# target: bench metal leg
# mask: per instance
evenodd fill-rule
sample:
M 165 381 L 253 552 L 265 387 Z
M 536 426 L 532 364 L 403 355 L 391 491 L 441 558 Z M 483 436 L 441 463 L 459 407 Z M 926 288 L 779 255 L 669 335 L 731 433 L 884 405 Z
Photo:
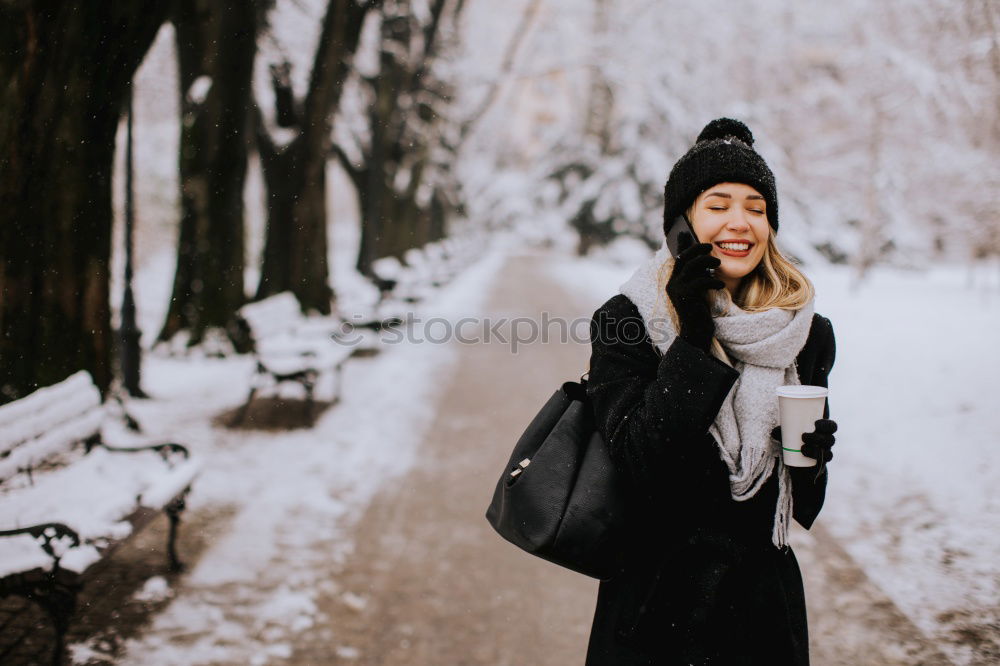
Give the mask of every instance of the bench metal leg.
M 186 507 L 186 496 L 191 487 L 187 487 L 180 496 L 176 498 L 169 503 L 164 508 L 169 520 L 169 529 L 167 549 L 170 568 L 171 572 L 179 572 L 184 570 L 184 565 L 178 557 L 176 550 L 176 541 L 177 531 L 180 520 L 180 514 Z
M 338 363 L 333 369 L 334 381 L 334 389 L 332 399 L 332 403 L 335 404 L 339 403 L 342 389 L 342 377 L 343 367 L 342 363 Z
M 305 396 L 306 418 L 310 421 L 314 418 L 315 414 L 314 403 L 314 393 L 315 381 L 310 378 L 302 380 L 302 385 L 305 391 Z
M 247 398 L 244 404 L 239 409 L 234 419 L 234 425 L 240 425 L 244 422 L 250 406 L 258 390 L 258 386 L 253 385 L 250 390 Z
M 17 594 L 37 604 L 51 619 L 56 634 L 51 658 L 53 666 L 62 666 L 65 659 L 65 640 L 71 620 L 76 608 L 77 595 L 81 587 L 80 583 L 58 581 L 60 571 L 56 570 L 47 576 L 44 580 L 4 590 L 4 594 Z
M 65 640 L 69 625 L 76 608 L 76 589 L 70 589 L 63 586 L 56 586 L 47 598 L 37 600 L 47 612 L 52 619 L 56 635 L 52 658 L 53 666 L 61 666 L 64 660 L 65 650 Z

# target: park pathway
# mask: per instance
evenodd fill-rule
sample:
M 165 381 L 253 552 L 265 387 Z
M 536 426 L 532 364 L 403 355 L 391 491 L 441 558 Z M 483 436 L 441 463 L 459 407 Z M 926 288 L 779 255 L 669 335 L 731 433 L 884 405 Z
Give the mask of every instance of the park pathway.
M 522 553 L 495 534 L 483 517 L 497 477 L 519 432 L 558 384 L 579 374 L 589 359 L 589 345 L 552 341 L 519 347 L 516 354 L 502 341 L 462 346 L 456 370 L 438 405 L 427 405 L 437 413 L 414 468 L 406 476 L 389 482 L 360 518 L 354 530 L 354 552 L 343 563 L 330 563 L 329 577 L 336 583 L 319 599 L 320 621 L 301 635 L 289 663 L 431 666 L 572 666 L 583 663 L 598 583 Z M 944 664 L 950 663 L 925 642 L 920 633 L 868 579 L 819 524 L 812 533 L 796 532 L 794 544 L 805 575 L 814 664 L 818 666 Z M 594 307 L 578 303 L 546 275 L 544 253 L 511 255 L 485 303 L 490 317 L 539 317 L 542 311 L 571 320 L 591 313 Z
M 508 345 L 496 340 L 489 344 L 463 345 L 450 386 L 443 391 L 440 405 L 427 405 L 438 412 L 417 464 L 405 478 L 390 482 L 361 518 L 355 533 L 356 550 L 337 577 L 339 592 L 320 604 L 329 626 L 310 631 L 300 643 L 292 663 L 323 664 L 339 654 L 344 663 L 418 665 L 553 665 L 582 664 L 596 595 L 597 582 L 524 554 L 501 539 L 483 518 L 498 475 L 519 432 L 561 380 L 571 378 L 585 367 L 590 352 L 585 344 L 528 344 L 512 354 Z M 486 303 L 491 317 L 537 316 L 546 308 L 555 316 L 581 316 L 564 293 L 548 280 L 537 256 L 510 257 Z

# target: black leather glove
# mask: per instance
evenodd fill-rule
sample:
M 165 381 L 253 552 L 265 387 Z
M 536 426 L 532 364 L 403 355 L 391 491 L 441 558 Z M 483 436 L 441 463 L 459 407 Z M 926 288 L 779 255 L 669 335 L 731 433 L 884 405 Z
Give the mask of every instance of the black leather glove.
M 833 457 L 832 447 L 836 444 L 834 434 L 838 428 L 836 422 L 830 419 L 819 419 L 815 421 L 814 431 L 802 435 L 801 454 L 818 461 L 816 477 L 821 475 L 826 465 Z M 771 433 L 771 437 L 781 442 L 781 426 L 776 426 Z
M 712 245 L 707 243 L 695 244 L 690 233 L 682 232 L 678 240 L 679 253 L 675 261 L 673 270 L 666 286 L 666 291 L 679 320 L 679 336 L 691 344 L 708 352 L 715 329 L 707 296 L 708 289 L 722 289 L 726 286 L 722 281 L 714 277 L 710 270 L 717 268 L 721 263 L 718 258 L 710 256 Z

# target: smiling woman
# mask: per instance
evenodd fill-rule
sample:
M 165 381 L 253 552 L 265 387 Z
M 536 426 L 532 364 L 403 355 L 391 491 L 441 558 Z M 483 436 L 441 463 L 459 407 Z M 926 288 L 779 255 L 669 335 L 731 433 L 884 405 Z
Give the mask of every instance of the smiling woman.
M 766 215 L 766 203 L 763 196 L 753 187 L 739 183 L 721 183 L 700 194 L 688 211 L 688 217 L 699 240 L 713 245 L 712 255 L 720 259 L 721 263 L 715 274 L 725 283 L 727 289 L 733 294 L 743 278 L 756 268 L 763 256 L 770 233 L 770 228 Z
M 775 307 L 799 309 L 813 298 L 814 292 L 810 282 L 778 249 L 774 241 L 776 230 L 769 224 L 766 199 L 754 187 L 741 183 L 719 183 L 699 195 L 685 213 L 700 241 L 712 245 L 711 255 L 721 260 L 716 275 L 723 283 L 735 303 L 748 312 L 757 312 Z
M 683 231 L 675 258 L 666 244 L 594 315 L 591 364 L 587 391 L 598 427 L 625 482 L 626 527 L 620 550 L 625 564 L 620 574 L 601 583 L 586 663 L 596 666 L 643 664 L 809 664 L 804 592 L 798 565 L 786 538 L 792 518 L 808 529 L 822 507 L 836 424 L 826 418 L 815 421 L 815 431 L 802 435 L 801 453 L 819 462 L 814 468 L 785 466 L 775 428 L 779 421 L 775 388 L 790 384 L 826 385 L 836 348 L 830 321 L 813 312 L 813 287 L 778 250 L 773 240 L 778 227 L 778 204 L 773 174 L 753 146 L 751 130 L 737 120 L 721 119 L 709 123 L 671 172 L 665 188 L 664 222 L 672 224 L 685 210 L 697 239 Z M 642 324 L 645 335 L 623 335 L 628 323 Z

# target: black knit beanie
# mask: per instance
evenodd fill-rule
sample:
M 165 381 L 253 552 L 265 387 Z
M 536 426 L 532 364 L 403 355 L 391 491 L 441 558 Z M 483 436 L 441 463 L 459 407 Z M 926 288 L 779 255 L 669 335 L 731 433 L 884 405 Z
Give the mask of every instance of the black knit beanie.
M 674 165 L 666 184 L 664 194 L 664 230 L 666 234 L 672 220 L 685 211 L 702 192 L 716 184 L 726 182 L 742 183 L 753 187 L 765 198 L 768 221 L 776 233 L 778 229 L 778 206 L 774 176 L 765 161 L 753 148 L 754 138 L 748 127 L 740 121 L 727 118 L 720 118 L 710 122 L 700 133 L 694 146 Z

